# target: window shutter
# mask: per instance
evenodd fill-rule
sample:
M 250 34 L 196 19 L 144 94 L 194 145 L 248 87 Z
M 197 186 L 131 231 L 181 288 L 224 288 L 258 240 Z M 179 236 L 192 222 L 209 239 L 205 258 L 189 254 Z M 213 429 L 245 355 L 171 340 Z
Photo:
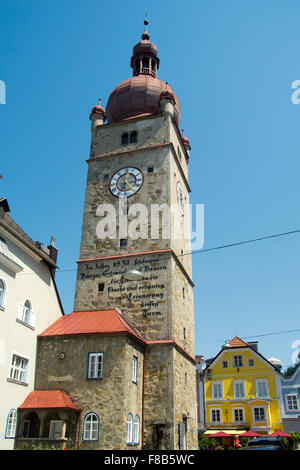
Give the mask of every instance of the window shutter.
M 17 319 L 21 321 L 23 321 L 23 314 L 24 306 L 23 304 L 19 304 L 18 312 L 17 315 Z
M 30 317 L 30 325 L 33 327 L 35 327 L 36 321 L 36 313 L 32 311 L 31 310 Z

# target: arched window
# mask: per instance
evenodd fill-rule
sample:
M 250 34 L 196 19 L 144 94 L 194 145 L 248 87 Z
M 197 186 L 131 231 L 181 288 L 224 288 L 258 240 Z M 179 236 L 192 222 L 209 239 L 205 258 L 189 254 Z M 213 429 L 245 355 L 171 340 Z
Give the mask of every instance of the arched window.
M 26 299 L 24 303 L 19 305 L 19 308 L 17 316 L 17 320 L 18 320 L 24 324 L 32 327 L 33 328 L 35 327 L 36 315 L 33 311 L 32 309 L 32 305 L 29 299 Z
M 8 416 L 7 421 L 5 436 L 7 438 L 15 438 L 16 430 L 17 417 L 17 413 L 14 409 L 10 411 Z
M 129 138 L 128 133 L 124 133 L 122 136 L 122 145 L 124 145 L 128 144 Z
M 99 418 L 97 414 L 92 412 L 85 416 L 83 426 L 83 440 L 95 441 L 99 439 Z
M 133 415 L 130 413 L 128 413 L 127 420 L 127 424 L 126 439 L 126 443 L 128 444 L 132 444 L 133 440 Z
M 1 278 L 0 280 L 0 307 L 4 308 L 5 304 L 5 301 L 6 289 L 4 281 Z
M 135 444 L 139 444 L 140 430 L 140 419 L 138 415 L 136 415 L 134 421 L 133 438 L 134 445 Z
M 149 68 L 149 58 L 147 57 L 143 57 L 142 62 L 142 67 L 145 68 Z
M 130 138 L 130 143 L 137 143 L 137 133 L 138 132 L 134 131 L 132 133 L 131 131 Z
M 24 323 L 28 323 L 29 325 L 30 321 L 31 305 L 31 304 L 29 300 L 27 299 L 24 304 L 23 315 L 23 319 Z

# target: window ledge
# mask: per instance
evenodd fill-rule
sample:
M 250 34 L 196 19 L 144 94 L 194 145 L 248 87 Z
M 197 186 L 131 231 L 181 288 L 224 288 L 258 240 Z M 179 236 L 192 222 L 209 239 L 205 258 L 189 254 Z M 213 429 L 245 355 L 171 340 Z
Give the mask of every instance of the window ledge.
M 27 322 L 23 322 L 23 321 L 17 318 L 16 321 L 21 324 L 27 327 L 32 330 L 35 330 L 35 327 L 34 327 L 28 323 Z
M 7 382 L 14 383 L 19 385 L 28 386 L 28 383 L 22 381 L 14 380 L 16 379 L 7 378 Z

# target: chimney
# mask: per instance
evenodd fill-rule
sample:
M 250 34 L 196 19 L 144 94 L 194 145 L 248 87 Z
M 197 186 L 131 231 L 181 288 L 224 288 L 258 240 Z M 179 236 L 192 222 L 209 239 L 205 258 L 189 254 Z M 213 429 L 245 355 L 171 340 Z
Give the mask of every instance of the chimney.
M 258 341 L 250 341 L 252 342 L 247 342 L 248 345 L 257 352 L 258 352 Z

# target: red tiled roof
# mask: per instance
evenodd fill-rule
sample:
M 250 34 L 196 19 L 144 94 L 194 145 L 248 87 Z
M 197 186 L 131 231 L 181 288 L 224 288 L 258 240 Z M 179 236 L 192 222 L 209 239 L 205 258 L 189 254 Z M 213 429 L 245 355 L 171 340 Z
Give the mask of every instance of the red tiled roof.
M 18 409 L 34 409 L 41 408 L 45 409 L 52 408 L 59 408 L 72 409 L 80 411 L 80 408 L 77 407 L 66 393 L 60 390 L 50 390 L 46 391 L 32 391 L 27 397 L 24 402 Z
M 124 334 L 128 333 L 137 339 L 144 342 L 143 338 L 138 335 L 122 317 L 116 310 L 112 309 L 110 310 L 88 311 L 73 312 L 70 314 L 58 319 L 43 332 L 38 336 L 42 337 L 71 335 L 86 334 Z
M 248 343 L 244 342 L 243 340 L 236 336 L 230 341 L 229 340 L 229 345 L 232 347 L 242 347 L 249 346 Z

